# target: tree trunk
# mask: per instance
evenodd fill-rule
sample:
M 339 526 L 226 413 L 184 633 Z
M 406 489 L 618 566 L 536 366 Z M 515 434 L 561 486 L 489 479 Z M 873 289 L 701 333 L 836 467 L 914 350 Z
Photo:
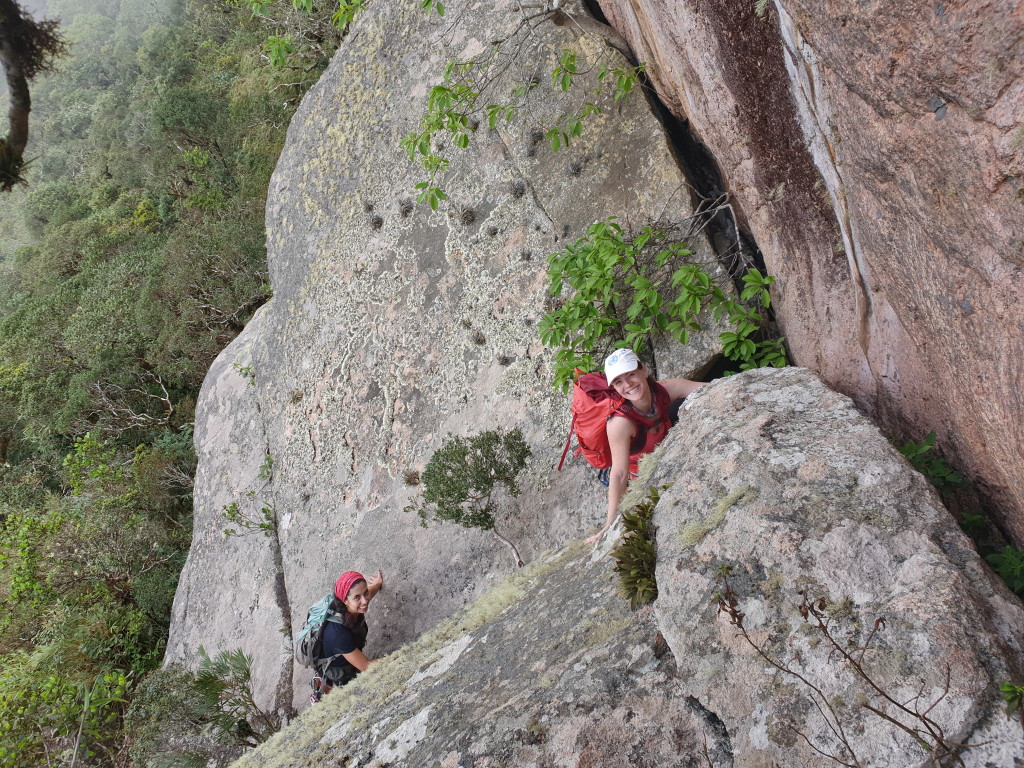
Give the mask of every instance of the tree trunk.
M 517 549 L 514 544 L 500 534 L 493 527 L 491 530 L 493 535 L 501 542 L 512 550 L 517 567 L 523 567 L 525 563 L 522 559 Z
M 27 76 L 19 42 L 24 40 L 31 33 L 18 5 L 12 0 L 0 0 L 0 62 L 4 66 L 9 92 L 9 126 L 6 142 L 9 151 L 20 158 L 23 154 L 28 142 L 28 125 L 31 102 Z

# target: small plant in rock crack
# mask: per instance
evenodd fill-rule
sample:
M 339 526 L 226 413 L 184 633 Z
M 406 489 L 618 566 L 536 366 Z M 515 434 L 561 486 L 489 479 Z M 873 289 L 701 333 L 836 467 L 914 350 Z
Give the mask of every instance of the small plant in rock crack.
M 653 602 L 657 597 L 658 591 L 655 573 L 656 561 L 656 551 L 654 539 L 653 513 L 661 495 L 657 488 L 651 487 L 647 498 L 628 511 L 623 512 L 622 517 L 624 532 L 620 544 L 609 554 L 615 561 L 614 571 L 618 574 L 620 593 L 629 600 L 632 609 Z
M 944 458 L 933 452 L 936 441 L 936 433 L 933 429 L 924 440 L 919 443 L 912 441 L 907 441 L 898 451 L 941 492 L 956 488 L 962 487 L 965 483 L 963 475 L 953 470 Z
M 986 556 L 985 559 L 997 574 L 1004 580 L 1011 590 L 1020 596 L 1024 598 L 1024 550 L 1020 550 L 1007 544 L 1002 551 Z
M 242 511 L 236 501 L 222 506 L 221 517 L 233 526 L 224 529 L 225 536 L 241 536 L 253 533 L 261 533 L 266 537 L 270 537 L 277 528 L 276 519 L 276 509 L 270 504 L 262 504 L 259 514 L 250 514 Z M 253 498 L 256 493 L 251 491 L 245 495 L 249 498 Z
M 255 386 L 255 373 L 253 364 L 243 365 L 238 362 L 234 362 L 231 367 L 237 371 L 239 375 L 246 379 L 251 386 Z
M 921 692 L 908 701 L 900 701 L 870 674 L 864 664 L 865 656 L 877 634 L 887 626 L 884 617 L 876 617 L 863 641 L 840 642 L 836 625 L 840 617 L 848 614 L 848 608 L 836 609 L 824 598 L 811 598 L 806 590 L 798 590 L 801 600 L 798 609 L 799 614 L 824 642 L 831 658 L 837 655 L 868 689 L 868 695 L 857 701 L 857 705 L 909 735 L 931 756 L 931 764 L 935 766 L 952 765 L 965 766 L 958 752 L 971 746 L 948 740 L 941 726 L 931 716 L 932 710 L 948 696 L 951 674 L 950 666 L 946 666 L 944 688 L 932 702 L 923 701 Z M 725 614 L 747 644 L 771 667 L 801 682 L 809 691 L 808 697 L 838 743 L 838 751 L 833 753 L 813 743 L 806 734 L 790 722 L 789 727 L 816 753 L 848 768 L 868 768 L 855 752 L 848 735 L 853 724 L 844 721 L 841 710 L 842 702 L 829 697 L 819 685 L 797 668 L 797 660 L 786 662 L 775 658 L 749 635 L 744 625 L 745 615 L 740 607 L 739 599 L 730 582 L 731 566 L 724 564 L 716 569 L 721 588 L 714 596 L 719 615 Z M 861 626 L 861 622 L 854 622 L 854 629 Z
M 1005 681 L 1000 684 L 1000 691 L 1004 699 L 1007 703 L 1007 714 L 1010 718 L 1016 715 L 1024 727 L 1024 686 L 1015 684 L 1011 681 Z
M 516 547 L 495 529 L 495 492 L 501 485 L 512 499 L 520 495 L 518 480 L 531 453 L 517 427 L 511 431 L 492 430 L 468 437 L 449 435 L 428 462 L 420 476 L 423 495 L 421 501 L 406 508 L 419 514 L 424 528 L 429 520 L 454 522 L 466 527 L 489 531 L 511 550 L 518 566 L 524 564 Z

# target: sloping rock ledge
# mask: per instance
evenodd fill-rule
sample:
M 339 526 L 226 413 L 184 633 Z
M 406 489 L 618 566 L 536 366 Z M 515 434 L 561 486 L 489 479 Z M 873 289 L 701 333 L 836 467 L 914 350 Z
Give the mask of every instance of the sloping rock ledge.
M 543 557 L 322 702 L 236 765 L 243 766 L 443 766 L 819 766 L 833 764 L 828 755 L 855 765 L 926 766 L 936 753 L 931 727 L 967 766 L 1024 766 L 1024 727 L 1002 707 L 997 684 L 1023 675 L 1024 607 L 985 567 L 927 484 L 852 406 L 803 369 L 744 373 L 703 387 L 665 447 L 643 467 L 651 484 L 663 487 L 656 511 L 660 595 L 654 606 L 631 614 L 617 591 L 607 552 L 575 545 Z M 799 615 L 799 589 L 828 605 L 830 634 L 878 686 L 868 686 L 819 628 Z M 717 606 L 720 594 L 732 591 L 744 613 L 742 633 Z M 918 744 L 914 732 L 934 745 L 930 755 Z

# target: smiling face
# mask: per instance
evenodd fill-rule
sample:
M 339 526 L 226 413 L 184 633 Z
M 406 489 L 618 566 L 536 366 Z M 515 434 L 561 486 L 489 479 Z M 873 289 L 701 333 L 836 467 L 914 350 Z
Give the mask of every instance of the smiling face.
M 648 374 L 646 369 L 642 364 L 634 370 L 621 374 L 611 381 L 611 387 L 624 398 L 635 404 L 649 403 L 650 391 L 648 380 Z
M 356 614 L 364 614 L 367 609 L 369 601 L 367 581 L 359 580 L 349 589 L 348 594 L 343 602 L 349 613 Z

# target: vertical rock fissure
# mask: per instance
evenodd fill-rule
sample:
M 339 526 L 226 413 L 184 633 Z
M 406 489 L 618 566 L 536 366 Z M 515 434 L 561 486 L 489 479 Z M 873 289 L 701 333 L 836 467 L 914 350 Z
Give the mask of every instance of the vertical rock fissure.
M 662 125 L 677 163 L 690 186 L 691 205 L 696 212 L 707 206 L 709 202 L 724 200 L 732 207 L 736 204 L 729 194 L 717 160 L 707 146 L 694 131 L 688 122 L 677 118 L 662 102 L 649 79 L 641 75 L 643 90 L 654 114 Z M 719 206 L 704 227 L 708 241 L 720 263 L 728 272 L 738 288 L 742 287 L 741 277 L 750 266 L 766 272 L 764 258 L 752 234 L 741 227 L 735 214 L 729 207 Z M 594 18 L 605 24 L 609 23 L 596 0 L 583 0 L 583 5 Z
M 280 537 L 280 520 L 278 512 L 278 501 L 274 494 L 273 473 L 272 468 L 268 482 L 273 524 L 268 537 L 272 552 L 274 572 L 273 577 L 275 602 L 281 614 L 283 639 L 286 639 L 288 650 L 292 647 L 293 642 L 290 601 L 288 596 Z M 283 663 L 281 667 L 275 691 L 275 710 L 288 720 L 296 714 L 293 703 L 292 663 Z M 255 405 L 261 431 L 265 457 L 272 457 L 269 438 L 259 399 L 257 396 Z

